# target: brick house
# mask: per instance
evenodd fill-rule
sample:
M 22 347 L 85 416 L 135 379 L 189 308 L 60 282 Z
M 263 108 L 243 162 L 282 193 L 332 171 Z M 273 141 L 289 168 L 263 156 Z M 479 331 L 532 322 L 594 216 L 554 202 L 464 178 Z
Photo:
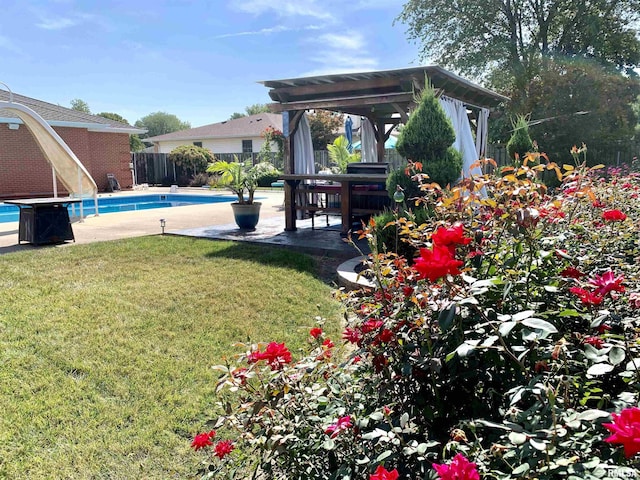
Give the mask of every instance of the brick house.
M 20 103 L 34 110 L 49 124 L 71 149 L 93 177 L 100 191 L 106 191 L 108 186 L 107 174 L 114 174 L 123 189 L 132 187 L 132 178 L 130 164 L 129 134 L 141 133 L 145 131 L 119 122 L 52 104 L 13 93 L 13 102 Z M 52 168 L 43 155 L 37 143 L 28 129 L 8 111 L 0 109 L 0 165 L 2 173 L 0 177 L 0 198 L 46 197 L 53 195 L 53 183 Z M 0 89 L 0 100 L 9 101 L 9 92 Z M 57 188 L 60 195 L 68 194 L 63 185 L 58 181 Z

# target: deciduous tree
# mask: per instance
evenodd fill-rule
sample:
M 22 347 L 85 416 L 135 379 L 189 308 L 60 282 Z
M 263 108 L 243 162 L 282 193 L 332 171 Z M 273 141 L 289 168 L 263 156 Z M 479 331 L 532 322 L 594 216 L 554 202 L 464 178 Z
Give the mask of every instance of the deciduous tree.
M 343 125 L 343 118 L 338 114 L 324 110 L 318 110 L 307 115 L 307 117 L 311 133 L 313 146 L 314 150 L 326 150 L 329 143 L 332 143 L 335 138 L 340 134 L 335 132 Z
M 146 129 L 147 133 L 142 138 L 152 137 L 182 130 L 190 129 L 191 127 L 190 123 L 181 121 L 177 116 L 164 112 L 154 112 L 136 121 L 135 126 L 137 127 Z
M 581 57 L 591 59 L 630 74 L 640 62 L 640 40 L 637 35 L 640 0 L 499 0 L 488 2 L 484 0 L 408 0 L 397 20 L 407 24 L 409 38 L 422 43 L 421 55 L 466 74 L 476 75 L 499 71 L 506 72 L 517 86 L 523 87 L 539 70 L 544 57 L 554 54 L 572 58 Z
M 91 111 L 89 106 L 86 102 L 78 98 L 76 99 L 71 100 L 70 105 L 71 105 L 71 109 L 89 114 L 91 114 Z

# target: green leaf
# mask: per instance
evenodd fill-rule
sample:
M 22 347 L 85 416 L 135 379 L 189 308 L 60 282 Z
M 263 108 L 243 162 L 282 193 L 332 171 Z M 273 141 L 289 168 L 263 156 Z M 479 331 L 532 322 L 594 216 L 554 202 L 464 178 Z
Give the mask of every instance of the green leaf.
M 558 314 L 558 316 L 563 317 L 581 317 L 582 315 L 577 311 L 573 309 L 565 309 Z
M 527 310 L 514 314 L 512 318 L 515 321 L 521 321 L 530 317 L 534 315 L 536 311 L 532 310 Z
M 587 371 L 587 375 L 596 376 L 603 375 L 612 371 L 614 368 L 613 366 L 607 363 L 598 363 L 591 366 Z
M 515 445 L 520 445 L 526 442 L 527 440 L 527 435 L 522 433 L 515 432 L 511 432 L 508 436 L 509 440 Z
M 469 353 L 475 349 L 475 346 L 467 344 L 468 343 L 464 343 L 457 347 L 456 352 L 460 358 L 465 358 Z
M 331 450 L 335 449 L 335 441 L 332 439 L 327 439 L 322 445 L 322 447 L 326 450 Z
M 628 371 L 633 371 L 640 370 L 640 358 L 634 358 L 626 364 L 626 368 L 624 368 Z
M 391 450 L 387 450 L 378 455 L 378 456 L 375 461 L 376 463 L 380 463 L 381 462 L 387 458 L 392 455 L 393 452 Z
M 524 463 L 514 469 L 512 472 L 513 475 L 521 475 L 529 471 L 530 468 L 529 465 L 530 464 Z
M 585 343 L 584 347 L 584 351 L 586 358 L 594 362 L 598 363 L 602 361 L 607 357 L 602 356 L 600 352 L 600 351 L 591 345 Z
M 441 329 L 444 332 L 448 331 L 452 324 L 455 317 L 456 311 L 456 304 L 452 304 L 450 307 L 441 311 L 438 317 L 438 321 Z
M 624 360 L 626 356 L 626 352 L 624 348 L 620 347 L 613 347 L 609 353 L 609 361 L 612 365 L 616 365 L 620 363 Z
M 599 418 L 607 418 L 611 415 L 608 412 L 596 409 L 590 409 L 580 413 L 576 419 L 583 421 L 591 422 Z
M 400 426 L 403 428 L 405 428 L 409 420 L 409 414 L 406 412 L 402 414 L 400 418 Z
M 384 417 L 383 413 L 378 411 L 377 412 L 373 412 L 373 413 L 369 415 L 369 418 L 375 421 L 379 421 L 383 419 Z
M 550 333 L 557 333 L 558 331 L 554 325 L 544 320 L 536 318 L 528 318 L 524 320 L 521 323 L 531 328 L 541 330 Z
M 547 446 L 547 444 L 534 438 L 530 438 L 528 442 L 532 445 L 531 446 L 540 451 L 542 451 L 546 450 Z
M 517 324 L 518 323 L 513 321 L 509 321 L 501 324 L 498 329 L 501 336 L 504 337 L 508 336 L 509 334 L 512 330 Z

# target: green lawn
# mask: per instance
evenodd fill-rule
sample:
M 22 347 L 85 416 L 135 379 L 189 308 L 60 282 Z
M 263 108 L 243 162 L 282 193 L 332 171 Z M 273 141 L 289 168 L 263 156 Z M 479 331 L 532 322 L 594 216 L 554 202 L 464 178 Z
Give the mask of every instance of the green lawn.
M 0 479 L 162 479 L 194 477 L 200 457 L 189 449 L 191 438 L 215 412 L 213 391 L 216 375 L 209 367 L 238 352 L 230 345 L 237 341 L 285 341 L 294 354 L 308 340 L 308 331 L 318 314 L 331 320 L 325 329 L 337 336 L 339 306 L 331 297 L 331 288 L 314 275 L 315 267 L 312 258 L 283 250 L 165 236 L 154 237 L 29 251 L 0 256 L 0 450 Z

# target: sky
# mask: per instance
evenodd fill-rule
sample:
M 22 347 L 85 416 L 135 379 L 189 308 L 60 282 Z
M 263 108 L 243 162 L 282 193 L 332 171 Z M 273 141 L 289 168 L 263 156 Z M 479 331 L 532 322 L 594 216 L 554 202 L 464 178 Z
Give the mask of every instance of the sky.
M 92 113 L 109 112 L 120 114 L 131 123 L 151 113 L 160 111 L 172 114 L 195 127 L 223 121 L 252 104 L 270 102 L 267 88 L 256 82 L 325 74 L 402 68 L 420 65 L 417 45 L 407 40 L 405 25 L 394 21 L 406 0 L 84 0 L 2 0 L 0 19 L 0 80 L 17 93 L 69 108 L 72 99 L 81 99 L 89 105 Z

